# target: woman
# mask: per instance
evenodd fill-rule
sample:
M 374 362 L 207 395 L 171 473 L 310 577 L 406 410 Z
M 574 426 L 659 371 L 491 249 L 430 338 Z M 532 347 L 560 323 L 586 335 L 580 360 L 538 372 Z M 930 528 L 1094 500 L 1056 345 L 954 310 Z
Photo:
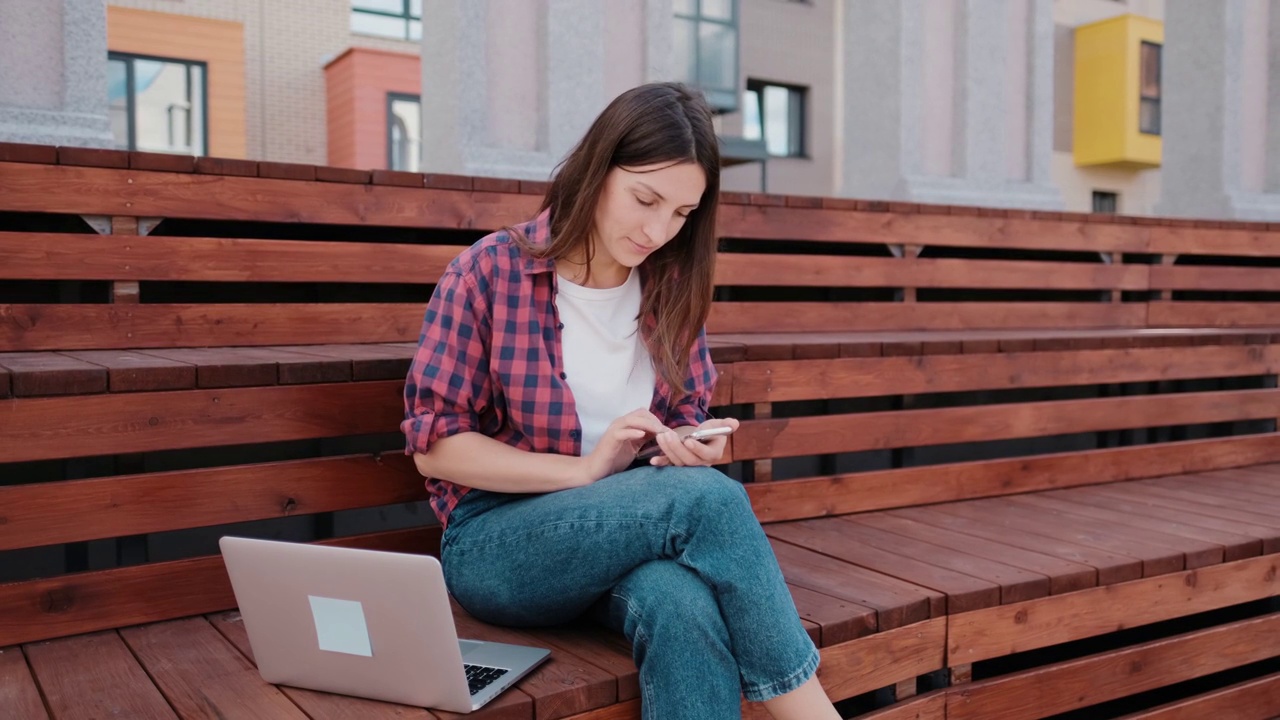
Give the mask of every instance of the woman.
M 485 237 L 450 263 L 428 305 L 422 335 L 405 386 L 407 450 L 424 476 L 443 529 L 441 560 L 451 593 L 473 616 L 499 625 L 527 626 L 563 623 L 590 611 L 630 639 L 639 671 L 644 718 L 740 718 L 740 696 L 764 703 L 775 718 L 839 718 L 815 677 L 819 654 L 803 629 L 777 564 L 740 484 L 710 467 L 723 457 L 725 437 L 701 441 L 684 437 L 697 428 L 738 427 L 734 419 L 710 419 L 707 411 L 715 380 L 703 329 L 712 298 L 719 157 L 710 111 L 702 99 L 678 84 L 653 84 L 629 90 L 610 104 L 559 168 L 535 221 Z M 646 444 L 661 452 L 649 462 L 636 459 Z

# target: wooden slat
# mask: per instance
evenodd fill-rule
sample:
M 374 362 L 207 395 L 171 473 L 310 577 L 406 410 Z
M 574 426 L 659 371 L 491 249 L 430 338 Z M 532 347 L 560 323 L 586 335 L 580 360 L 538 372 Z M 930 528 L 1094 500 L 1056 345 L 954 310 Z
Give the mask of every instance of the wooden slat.
M 107 373 L 104 368 L 75 358 L 53 353 L 18 352 L 14 353 L 0 353 L 0 364 L 10 372 L 13 396 L 18 397 L 89 394 L 107 392 Z
M 1280 515 L 1276 514 L 1273 502 L 1263 502 L 1255 497 L 1233 497 L 1217 492 L 1206 483 L 1189 485 L 1171 482 L 1163 477 L 1142 482 L 1141 491 L 1186 500 L 1206 507 L 1206 512 L 1228 511 L 1249 513 L 1253 515 L 1271 516 L 1280 520 Z
M 771 544 L 788 583 L 852 602 L 877 611 L 877 630 L 882 631 L 922 621 L 943 613 L 943 596 L 939 593 L 870 571 L 789 543 L 772 540 Z
M 829 697 L 841 699 L 851 697 L 944 668 L 946 618 L 935 618 L 926 621 L 890 630 L 823 649 L 818 676 Z
M 1146 324 L 1147 310 L 1143 304 L 1021 302 L 878 303 L 844 302 L 714 302 L 706 328 L 712 333 L 873 331 L 884 330 L 957 330 L 987 328 L 1069 327 L 1078 328 L 1135 327 Z
M 46 709 L 22 650 L 17 647 L 0 647 L 0 706 L 13 713 L 14 717 L 26 720 L 48 720 Z
M 1188 254 L 1229 255 L 1253 257 L 1280 257 L 1280 233 L 1243 230 L 1223 229 L 1155 227 L 1150 229 L 1150 253 L 1181 255 Z
M 738 205 L 721 205 L 718 217 L 720 236 L 732 238 L 790 240 L 869 244 L 1056 250 L 1146 253 L 1148 228 L 1130 225 L 923 214 L 841 211 Z
M 801 522 L 769 525 L 766 529 L 769 536 L 909 583 L 937 591 L 946 598 L 941 612 L 962 612 L 1000 604 L 1000 585 L 914 558 L 910 553 L 899 553 L 862 542 L 857 536 L 856 530 L 837 520 L 814 520 Z
M 852 602 L 814 591 L 804 587 L 790 585 L 788 586 L 800 617 L 818 625 L 820 629 L 819 645 L 826 646 L 841 643 L 871 634 L 877 629 L 877 618 L 875 610 Z
M 1042 718 L 1185 681 L 1273 657 L 1280 645 L 1280 615 L 1271 615 L 1146 643 L 1119 651 L 1096 655 L 974 684 L 948 696 L 947 720 L 984 720 L 997 717 Z
M 103 350 L 99 351 L 70 351 L 59 354 L 106 368 L 108 378 L 108 391 L 113 392 L 129 392 L 189 389 L 196 386 L 196 367 L 188 363 L 168 360 L 139 352 L 124 350 Z
M 1233 291 L 1276 291 L 1280 286 L 1280 268 L 1262 267 L 1182 266 L 1151 266 L 1151 287 L 1155 289 L 1176 290 Z
M 121 629 L 120 634 L 180 717 L 265 717 L 306 720 L 307 716 L 278 689 L 262 680 L 256 668 L 203 618 L 190 618 L 151 625 Z
M 28 645 L 25 649 L 35 676 L 38 680 L 54 717 L 58 720 L 94 720 L 105 717 L 138 718 L 177 718 L 170 706 L 116 632 L 108 631 Z
M 889 470 L 746 485 L 755 513 L 762 522 L 774 522 L 1032 491 L 1088 485 L 1228 467 L 1237 467 L 1280 460 L 1280 433 L 1264 435 L 1192 441 L 997 460 Z
M 972 390 L 1053 387 L 1086 384 L 1121 383 L 1272 374 L 1280 370 L 1280 346 L 1189 347 L 1175 354 L 1163 349 L 1101 350 L 911 357 L 859 358 L 736 363 L 734 367 L 734 403 L 745 403 L 968 391 Z
M 1280 594 L 1276 556 L 1262 556 L 1220 565 L 992 608 L 950 617 L 948 633 L 948 665 L 971 663 L 1216 609 Z
M 858 716 L 858 720 L 945 720 L 946 700 L 947 691 L 936 691 L 904 702 L 900 702 L 886 708 L 864 715 Z
M 403 418 L 402 381 L 359 383 L 100 395 L 65 398 L 35 398 L 10 400 L 2 407 L 8 442 L 0 446 L 0 462 L 6 462 L 151 451 L 157 450 L 343 436 L 396 430 Z
M 1076 433 L 1280 417 L 1280 390 L 1266 389 L 1058 401 L 1049 401 L 921 410 L 885 411 L 764 420 L 743 421 L 733 440 L 736 460 L 767 457 L 771 458 L 1049 436 Z
M 566 720 L 641 720 L 641 700 L 635 699 L 606 707 L 572 716 Z
M 1274 477 L 1269 483 L 1243 484 L 1231 480 L 1208 475 L 1196 475 L 1171 478 L 1162 478 L 1152 484 L 1163 486 L 1184 488 L 1213 496 L 1235 499 L 1249 504 L 1261 512 L 1275 512 L 1279 510 L 1280 496 L 1275 491 L 1280 485 L 1280 479 Z
M 309 346 L 287 346 L 278 349 L 302 356 L 317 356 L 328 360 L 341 361 L 351 364 L 351 378 L 357 381 L 392 379 L 403 380 L 406 376 L 416 349 L 416 344 L 356 344 Z
M 265 519 L 420 501 L 428 498 L 423 483 L 408 457 L 398 454 L 381 457 L 359 456 L 325 458 L 23 485 L 0 486 L 0 550 L 39 546 Z
M 1182 327 L 1189 326 L 1212 327 L 1273 327 L 1277 320 L 1277 303 L 1257 302 L 1218 302 L 1152 301 L 1149 305 L 1149 323 L 1156 327 Z
M 1280 519 L 1269 513 L 1259 512 L 1256 508 L 1242 509 L 1218 506 L 1205 502 L 1203 497 L 1179 492 L 1175 489 L 1164 488 L 1143 483 L 1123 483 L 1115 485 L 1107 485 L 1096 488 L 1096 492 L 1105 497 L 1146 504 L 1162 509 L 1167 508 L 1224 520 L 1235 523 L 1240 531 L 1253 534 L 1264 542 L 1264 550 L 1275 542 L 1274 536 L 1280 529 Z
M 292 240 L 143 236 L 0 232 L 0 255 L 8 260 L 2 272 L 6 279 L 47 280 L 75 280 L 98 279 L 145 281 L 269 282 L 396 283 L 434 283 L 449 262 L 464 248 L 458 246 Z
M 422 708 L 382 702 L 361 698 L 285 686 L 276 686 L 312 720 L 425 720 L 435 720 L 436 715 Z M 238 612 L 229 612 L 214 615 L 207 618 L 211 626 L 252 663 L 256 664 L 249 641 L 247 632 Z
M 227 610 L 236 605 L 221 556 L 207 556 L 184 560 L 156 563 L 0 585 L 0 645 L 31 642 L 101 630 Z M 439 527 L 431 527 L 342 538 L 318 543 L 327 545 L 434 554 L 438 553 Z
M 11 351 L 244 346 L 308 344 L 321 337 L 327 343 L 404 342 L 418 339 L 426 302 L 419 303 L 142 304 L 122 305 L 90 304 L 0 305 L 0 350 Z
M 999 542 L 1005 542 L 1016 546 L 1091 566 L 1097 570 L 1097 585 L 1106 585 L 1142 577 L 1142 561 L 1126 554 L 1113 552 L 1076 543 L 1064 538 L 1041 535 L 1021 529 L 1000 526 L 989 518 L 977 519 L 957 513 L 944 512 L 948 505 L 930 507 L 915 507 L 891 511 L 887 514 Z
M 720 253 L 716 266 L 716 284 L 730 286 L 873 287 L 952 288 L 1063 290 L 1119 289 L 1140 291 L 1148 289 L 1148 266 L 989 260 L 933 259 L 905 260 L 894 258 L 746 253 Z
M 289 384 L 325 382 L 345 382 L 353 379 L 350 361 L 292 351 L 286 347 L 226 347 L 222 348 L 175 348 L 142 350 L 140 354 L 191 364 L 197 368 L 197 386 L 205 388 L 237 387 L 257 385 Z
M 258 221 L 428 228 L 495 229 L 535 217 L 540 197 L 509 193 L 488 193 L 375 185 L 363 186 L 357 193 L 347 184 L 210 175 L 26 164 L 0 162 L 0 186 L 5 188 L 0 210 L 58 213 L 239 220 L 250 218 Z
M 1280 715 L 1280 673 L 1235 684 L 1212 692 L 1124 716 L 1118 720 L 1201 720 L 1218 717 L 1236 720 L 1273 720 Z

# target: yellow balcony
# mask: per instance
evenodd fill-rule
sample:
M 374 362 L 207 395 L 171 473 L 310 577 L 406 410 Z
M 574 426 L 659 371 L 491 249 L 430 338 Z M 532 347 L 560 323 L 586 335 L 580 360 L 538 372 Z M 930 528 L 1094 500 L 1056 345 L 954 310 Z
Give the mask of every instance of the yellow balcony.
M 1160 109 L 1160 57 L 1164 39 L 1163 23 L 1135 15 L 1124 15 L 1075 28 L 1073 149 L 1075 164 L 1079 166 L 1106 166 L 1139 169 L 1158 167 L 1161 162 Z

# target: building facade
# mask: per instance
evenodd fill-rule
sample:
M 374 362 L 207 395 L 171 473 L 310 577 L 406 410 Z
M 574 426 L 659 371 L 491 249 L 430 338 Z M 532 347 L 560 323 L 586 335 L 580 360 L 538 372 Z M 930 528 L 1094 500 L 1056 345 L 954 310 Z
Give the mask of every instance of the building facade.
M 0 139 L 374 168 L 544 179 L 607 101 L 628 87 L 651 80 L 680 79 L 699 84 L 719 111 L 725 189 L 1079 211 L 1259 218 L 1280 216 L 1274 189 L 1280 186 L 1280 133 L 1267 122 L 1280 91 L 1269 84 L 1274 26 L 1269 0 L 928 0 L 104 0 L 4 0 L 0 6 L 0 128 Z

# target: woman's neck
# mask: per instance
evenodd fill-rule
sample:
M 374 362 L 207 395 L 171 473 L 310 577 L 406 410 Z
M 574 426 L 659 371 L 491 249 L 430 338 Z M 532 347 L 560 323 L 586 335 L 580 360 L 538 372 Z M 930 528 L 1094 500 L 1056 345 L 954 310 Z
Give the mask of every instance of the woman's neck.
M 589 271 L 583 254 L 575 254 L 557 266 L 557 270 L 561 276 L 573 283 L 592 288 L 611 288 L 621 286 L 630 277 L 631 269 L 617 262 L 606 253 L 597 249 L 590 263 Z

